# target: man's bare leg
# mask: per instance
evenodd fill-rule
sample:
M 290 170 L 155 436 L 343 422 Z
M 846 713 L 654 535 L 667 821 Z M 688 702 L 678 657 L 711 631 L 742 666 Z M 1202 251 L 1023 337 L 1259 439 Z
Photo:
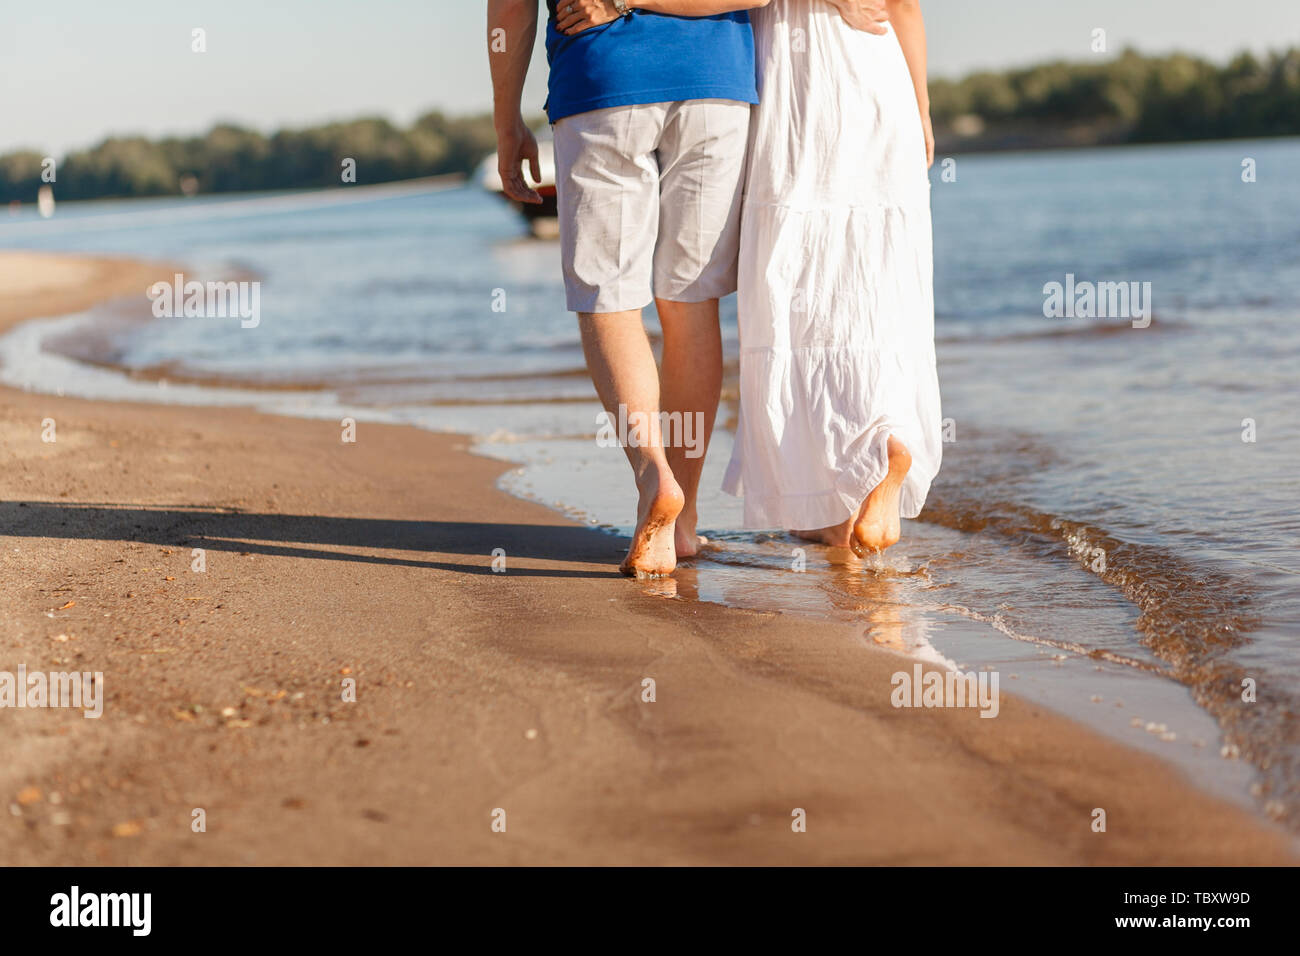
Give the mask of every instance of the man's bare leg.
M 701 540 L 697 534 L 697 492 L 720 397 L 722 374 L 722 351 L 717 300 L 687 303 L 655 299 L 663 331 L 663 353 L 660 365 L 660 401 L 663 412 L 680 413 L 683 430 L 678 439 L 689 436 L 691 447 L 680 440 L 670 443 L 666 449 L 667 461 L 684 495 L 685 503 L 675 525 L 676 556 L 680 559 L 696 555 Z
M 579 325 L 588 369 L 605 410 L 619 422 L 621 405 L 625 408 L 626 421 L 635 422 L 637 412 L 645 416 L 643 421 L 654 424 L 646 442 L 624 441 L 624 449 L 633 471 L 639 497 L 637 524 L 627 556 L 620 569 L 627 575 L 639 577 L 667 575 L 675 569 L 674 524 L 686 501 L 667 461 L 658 428 L 659 380 L 653 354 L 644 329 L 640 310 L 611 313 L 579 313 Z

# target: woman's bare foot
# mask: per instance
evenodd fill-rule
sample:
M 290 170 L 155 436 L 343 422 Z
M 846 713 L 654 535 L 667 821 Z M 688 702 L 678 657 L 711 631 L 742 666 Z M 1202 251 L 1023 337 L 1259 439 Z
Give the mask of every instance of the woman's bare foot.
M 674 536 L 676 519 L 683 509 L 685 501 L 683 492 L 669 470 L 665 467 L 661 470 L 650 469 L 638 482 L 640 497 L 638 509 L 638 521 L 627 556 L 619 569 L 626 575 L 639 578 L 664 576 L 672 573 L 676 566 L 676 554 Z
M 892 436 L 888 440 L 889 469 L 885 477 L 871 492 L 863 504 L 853 528 L 852 544 L 859 553 L 880 552 L 897 543 L 901 537 L 900 504 L 901 487 L 911 464 L 911 455 L 901 441 Z
M 819 529 L 807 530 L 791 530 L 793 535 L 802 539 L 836 548 L 850 548 L 852 541 L 852 534 L 853 524 L 851 520 L 847 520 L 837 525 Z
M 675 522 L 674 540 L 676 556 L 679 561 L 685 559 L 695 557 L 703 545 L 707 544 L 708 539 L 696 533 L 697 517 L 693 507 L 689 506 L 682 510 Z

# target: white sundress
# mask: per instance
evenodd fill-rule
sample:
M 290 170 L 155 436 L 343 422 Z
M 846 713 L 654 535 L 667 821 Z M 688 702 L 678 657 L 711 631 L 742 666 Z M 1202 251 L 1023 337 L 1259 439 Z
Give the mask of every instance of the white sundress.
M 871 35 L 848 27 L 833 7 L 815 0 L 776 0 L 752 12 L 760 97 L 751 122 L 748 174 L 742 216 L 738 300 L 741 357 L 739 426 L 723 490 L 744 497 L 744 524 L 751 528 L 815 529 L 838 524 L 851 516 L 888 471 L 887 440 L 892 433 L 907 446 L 913 461 L 901 494 L 901 516 L 916 517 L 940 465 L 943 437 L 933 335 L 932 245 L 928 178 L 919 112 L 905 59 L 895 34 Z

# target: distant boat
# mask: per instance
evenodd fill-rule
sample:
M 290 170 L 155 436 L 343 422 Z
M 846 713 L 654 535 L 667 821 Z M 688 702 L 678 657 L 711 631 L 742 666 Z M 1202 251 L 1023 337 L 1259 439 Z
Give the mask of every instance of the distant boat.
M 51 218 L 55 210 L 55 201 L 52 187 L 47 184 L 41 186 L 38 191 L 37 203 L 38 211 L 42 218 Z
M 540 204 L 522 203 L 505 197 L 497 166 L 497 154 L 493 153 L 480 164 L 475 177 L 481 187 L 504 198 L 517 208 L 526 221 L 533 235 L 539 238 L 555 238 L 558 234 L 555 166 L 553 144 L 549 138 L 542 139 L 539 135 L 538 148 L 541 181 L 533 180 L 527 162 L 523 167 L 525 178 L 529 186 L 537 191 L 543 199 Z

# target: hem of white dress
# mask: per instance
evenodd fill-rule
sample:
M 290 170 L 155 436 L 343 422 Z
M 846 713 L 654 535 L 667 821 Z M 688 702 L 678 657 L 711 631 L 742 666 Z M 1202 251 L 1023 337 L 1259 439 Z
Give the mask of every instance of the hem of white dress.
M 888 440 L 892 434 L 904 438 L 889 422 L 881 422 L 864 430 L 870 434 L 860 453 L 852 457 L 839 472 L 834 488 L 808 494 L 759 496 L 745 493 L 743 486 L 742 468 L 735 458 L 729 463 L 723 482 L 723 492 L 744 499 L 744 527 L 748 530 L 784 529 L 791 530 L 813 530 L 837 525 L 854 516 L 862 503 L 888 473 Z M 934 475 L 920 474 L 914 465 L 906 477 L 900 493 L 900 517 L 909 519 L 917 517 L 923 508 Z

